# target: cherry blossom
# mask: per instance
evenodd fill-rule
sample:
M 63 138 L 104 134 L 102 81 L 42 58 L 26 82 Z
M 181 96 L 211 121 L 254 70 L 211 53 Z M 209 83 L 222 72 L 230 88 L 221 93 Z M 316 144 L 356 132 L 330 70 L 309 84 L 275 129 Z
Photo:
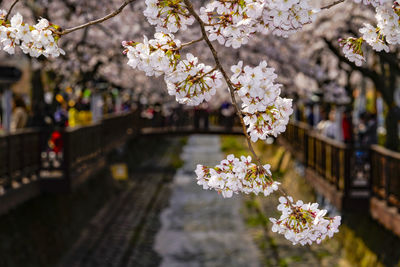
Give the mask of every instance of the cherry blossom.
M 358 38 L 358 39 L 351 37 L 348 38 L 343 40 L 339 40 L 340 43 L 343 49 L 344 54 L 350 61 L 355 63 L 355 65 L 360 66 L 362 65 L 363 61 L 365 61 L 364 55 L 363 54 L 362 45 L 364 41 L 362 38 Z
M 281 213 L 280 219 L 270 218 L 270 220 L 273 224 L 272 231 L 284 235 L 286 239 L 287 239 L 293 243 L 293 245 L 299 244 L 303 245 L 310 244 L 310 245 L 314 242 L 319 243 L 327 237 L 331 237 L 338 232 L 338 228 L 340 224 L 341 218 L 340 216 L 330 217 L 325 217 L 327 211 L 318 209 L 318 203 L 312 203 L 305 204 L 300 200 L 295 203 L 293 202 L 293 198 L 289 196 L 284 198 L 283 196 L 278 199 L 280 203 L 277 208 Z
M 242 111 L 244 115 L 244 122 L 248 127 L 248 131 L 253 143 L 259 139 L 265 140 L 267 136 L 272 135 L 276 137 L 279 133 L 285 131 L 289 118 L 293 111 L 291 99 L 285 99 L 280 97 L 280 84 L 273 83 L 277 77 L 274 68 L 267 68 L 267 61 L 262 61 L 258 66 L 254 68 L 247 66 L 243 67 L 243 62 L 241 61 L 236 65 L 232 66 L 230 70 L 234 73 L 230 79 L 234 84 L 238 95 L 242 101 Z
M 175 71 L 165 76 L 165 81 L 170 95 L 174 95 L 179 103 L 190 105 L 198 105 L 204 101 L 209 101 L 219 88 L 220 89 L 223 85 L 221 73 L 210 66 L 205 65 L 202 63 L 198 63 L 198 59 L 189 53 L 187 54 L 186 59 L 179 62 Z
M 200 18 L 208 25 L 204 28 L 209 32 L 211 41 L 217 40 L 220 44 L 237 49 L 242 45 L 248 43 L 251 34 L 255 32 L 256 30 L 257 19 L 259 19 L 262 13 L 264 5 L 263 1 L 259 0 L 231 1 L 215 0 L 200 9 Z
M 144 10 L 144 14 L 147 18 L 150 24 L 156 25 L 156 31 L 168 33 L 176 33 L 179 29 L 184 30 L 188 27 L 186 26 L 193 24 L 194 18 L 189 15 L 187 10 L 182 0 L 167 1 L 163 0 L 146 0 L 146 9 Z
M 129 60 L 127 64 L 133 68 L 137 68 L 140 70 L 145 72 L 147 76 L 159 76 L 166 73 L 171 73 L 175 68 L 178 60 L 180 56 L 179 51 L 181 44 L 179 40 L 175 40 L 172 34 L 157 33 L 154 35 L 154 39 L 149 40 L 145 35 L 143 43 L 140 43 L 132 41 L 124 41 L 122 44 L 125 49 L 124 53 L 126 54 Z
M 400 1 L 398 0 L 394 1 L 394 5 L 390 8 L 384 3 L 388 2 L 383 0 L 377 1 L 364 0 L 363 4 L 371 4 L 376 7 L 376 12 L 377 28 L 365 22 L 363 27 L 359 30 L 363 37 L 356 39 L 351 37 L 341 42 L 343 48 L 343 52 L 347 58 L 358 66 L 361 66 L 363 61 L 365 61 L 363 54 L 362 47 L 363 42 L 365 42 L 371 46 L 375 51 L 379 52 L 383 50 L 389 53 L 389 47 L 387 44 L 400 44 L 400 25 L 399 21 L 400 9 Z M 362 2 L 359 0 L 355 0 L 355 2 Z
M 389 52 L 389 48 L 385 43 L 383 39 L 383 35 L 380 34 L 372 25 L 365 23 L 363 28 L 360 29 L 360 33 L 363 34 L 363 40 L 365 40 L 375 51 L 379 52 L 383 50 L 386 52 Z
M 246 157 L 242 156 L 240 159 L 236 158 L 231 154 L 218 165 L 213 168 L 208 167 L 198 164 L 195 172 L 197 176 L 197 183 L 203 187 L 203 189 L 213 189 L 222 194 L 223 198 L 229 198 L 233 196 L 233 193 L 237 194 L 240 192 L 247 194 L 253 193 L 257 195 L 262 193 L 265 197 L 277 190 L 280 183 L 272 180 L 269 163 L 261 167 L 260 167 L 250 161 L 252 160 L 250 156 Z
M 289 0 L 281 1 L 269 0 L 265 0 L 266 3 L 261 22 L 258 26 L 258 31 L 264 34 L 268 34 L 270 32 L 275 35 L 280 36 L 287 37 L 292 34 L 296 32 L 303 27 L 303 25 L 311 23 L 315 20 L 315 16 L 319 11 L 318 9 L 314 8 L 310 5 L 309 0 Z
M 400 44 L 400 25 L 399 21 L 400 9 L 400 1 L 395 1 L 393 8 L 388 8 L 385 6 L 379 7 L 376 9 L 376 13 L 377 25 L 381 32 L 384 36 L 387 43 L 392 44 Z
M 21 14 L 17 13 L 8 21 L 4 21 L 6 14 L 5 10 L 0 10 L 0 48 L 2 47 L 4 51 L 10 54 L 14 54 L 17 46 L 26 54 L 28 54 L 32 57 L 39 57 L 40 55 L 56 57 L 66 54 L 62 49 L 58 47 L 57 43 L 59 36 L 54 33 L 58 28 L 58 26 L 51 24 L 48 20 L 43 18 L 36 24 L 32 26 L 25 23 Z

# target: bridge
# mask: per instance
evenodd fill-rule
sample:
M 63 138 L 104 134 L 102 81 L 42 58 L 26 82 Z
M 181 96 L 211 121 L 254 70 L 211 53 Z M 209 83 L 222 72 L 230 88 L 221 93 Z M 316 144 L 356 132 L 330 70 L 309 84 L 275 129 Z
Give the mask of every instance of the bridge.
M 167 136 L 181 136 L 194 134 L 221 135 L 244 135 L 242 127 L 238 126 L 235 126 L 229 129 L 225 127 L 221 126 L 211 126 L 207 128 L 197 128 L 193 126 L 184 126 L 180 127 L 172 126 L 165 126 L 163 127 L 147 127 L 139 129 L 139 134 L 143 136 L 160 136 L 158 135 Z

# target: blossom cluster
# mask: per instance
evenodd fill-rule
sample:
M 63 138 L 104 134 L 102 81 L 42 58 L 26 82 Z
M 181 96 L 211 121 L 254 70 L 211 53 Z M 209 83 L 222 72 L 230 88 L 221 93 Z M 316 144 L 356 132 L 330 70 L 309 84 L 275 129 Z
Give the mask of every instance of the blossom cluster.
M 386 42 L 390 44 L 400 44 L 400 0 L 395 0 L 392 8 L 386 8 L 385 6 L 381 6 L 376 9 L 377 13 L 376 16 L 378 29 L 379 29 L 381 34 L 385 36 Z
M 261 193 L 267 196 L 278 189 L 279 183 L 272 180 L 269 164 L 260 167 L 251 162 L 251 156 L 245 157 L 243 156 L 239 159 L 234 157 L 234 155 L 228 155 L 226 159 L 222 160 L 220 164 L 212 168 L 201 165 L 198 165 L 195 171 L 197 176 L 197 183 L 203 187 L 203 189 L 213 189 L 221 193 L 224 198 L 228 198 L 232 197 L 233 193 L 237 193 L 242 192 L 246 194 L 253 193 L 257 195 Z
M 164 79 L 167 85 L 169 95 L 174 95 L 179 103 L 194 106 L 198 105 L 204 101 L 209 101 L 219 88 L 220 89 L 223 85 L 222 74 L 214 68 L 213 68 L 202 63 L 198 63 L 198 59 L 189 53 L 186 57 L 186 59 L 179 62 L 175 71 L 165 76 Z
M 304 245 L 307 244 L 311 244 L 314 242 L 319 243 L 327 237 L 332 237 L 338 230 L 341 220 L 341 216 L 329 217 L 325 217 L 327 211 L 318 209 L 318 203 L 312 203 L 305 204 L 300 200 L 294 203 L 292 197 L 282 197 L 279 198 L 280 203 L 277 208 L 281 213 L 280 219 L 270 218 L 270 220 L 273 224 L 272 229 L 273 232 L 277 232 L 284 235 L 286 239 L 287 239 L 293 243 L 293 245 L 298 244 Z
M 303 27 L 303 25 L 311 23 L 315 20 L 316 14 L 320 11 L 314 8 L 310 5 L 309 0 L 288 0 L 282 1 L 266 0 L 266 7 L 262 17 L 262 23 L 260 23 L 259 31 L 263 33 L 267 33 L 271 31 L 274 35 L 286 37 L 296 32 Z
M 156 25 L 156 31 L 168 33 L 176 33 L 179 29 L 186 30 L 187 26 L 193 24 L 194 19 L 189 13 L 187 9 L 182 0 L 174 0 L 170 1 L 160 0 L 146 0 L 146 9 L 144 10 L 144 14 L 148 20 L 151 25 Z
M 4 10 L 0 10 L 0 47 L 6 52 L 14 55 L 16 46 L 19 46 L 24 53 L 28 54 L 32 57 L 39 57 L 40 55 L 57 57 L 66 53 L 60 48 L 59 48 L 57 43 L 59 36 L 54 33 L 58 28 L 58 26 L 52 24 L 47 20 L 43 18 L 36 24 L 32 26 L 24 23 L 22 15 L 18 13 L 14 15 L 9 21 L 5 21 L 6 13 Z
M 355 39 L 357 38 L 350 37 L 346 39 L 340 39 L 339 42 L 342 47 L 344 55 L 349 61 L 354 62 L 356 66 L 361 66 L 363 62 L 365 60 L 362 48 L 362 45 L 364 40 L 361 38 Z
M 181 44 L 179 40 L 175 40 L 173 34 L 156 33 L 153 39 L 148 40 L 148 39 L 145 35 L 143 43 L 131 41 L 126 41 L 122 42 L 122 46 L 125 48 L 124 52 L 127 56 L 129 60 L 127 64 L 133 68 L 137 68 L 140 70 L 145 72 L 147 76 L 155 76 L 157 77 L 165 73 L 172 73 L 176 66 L 179 58 L 180 58 L 179 51 Z
M 241 60 L 238 64 L 231 67 L 231 71 L 234 73 L 231 78 L 236 88 L 236 91 L 242 102 L 242 111 L 244 115 L 244 122 L 248 127 L 248 131 L 253 143 L 259 139 L 265 140 L 267 136 L 272 135 L 276 137 L 279 133 L 285 131 L 289 118 L 292 113 L 292 99 L 280 98 L 280 89 L 281 85 L 274 82 L 277 77 L 274 68 L 267 68 L 267 61 L 261 61 L 259 65 L 253 68 L 248 66 L 243 67 L 243 63 Z
M 383 35 L 379 34 L 379 29 L 377 32 L 377 29 L 371 25 L 366 23 L 365 23 L 363 28 L 360 29 L 360 33 L 364 36 L 362 36 L 363 40 L 369 44 L 374 50 L 378 52 L 384 50 L 385 52 L 389 52 L 389 46 L 385 44 L 384 37 Z
M 180 60 L 180 56 L 179 49 L 182 47 L 180 41 L 175 39 L 172 34 L 160 33 L 156 33 L 153 39 L 149 40 L 145 35 L 143 43 L 131 41 L 124 41 L 122 44 L 125 49 L 124 51 L 129 59 L 127 65 L 145 72 L 147 76 L 156 76 L 165 75 L 164 79 L 167 85 L 169 95 L 174 95 L 179 103 L 191 105 L 198 105 L 204 101 L 209 101 L 219 88 L 223 87 L 222 74 L 210 66 L 198 62 L 198 59 L 191 54 L 187 54 L 185 60 Z
M 200 9 L 200 17 L 206 24 L 205 28 L 209 35 L 211 41 L 217 40 L 221 45 L 225 45 L 226 47 L 239 48 L 242 44 L 246 44 L 248 42 L 250 34 L 254 33 L 257 29 L 257 20 L 261 17 L 264 6 L 264 1 L 260 0 L 228 1 L 220 0 L 215 0 Z
M 266 0 L 268 1 L 258 0 L 229 1 L 221 0 L 215 0 L 200 9 L 200 17 L 206 25 L 205 29 L 210 34 L 210 40 L 216 40 L 221 44 L 235 49 L 248 42 L 251 35 L 258 32 L 265 34 L 271 33 L 278 36 L 288 37 L 291 34 L 296 32 L 304 25 L 313 22 L 316 14 L 318 10 L 312 8 L 308 0 L 294 0 L 278 1 Z
M 393 7 L 389 8 L 383 3 L 388 2 L 383 0 L 379 1 L 374 1 L 364 0 L 363 4 L 371 4 L 376 7 L 377 28 L 365 22 L 363 27 L 359 30 L 363 37 L 357 39 L 350 37 L 343 41 L 340 41 L 343 47 L 343 52 L 347 58 L 358 66 L 361 66 L 363 60 L 365 61 L 363 54 L 362 47 L 363 43 L 365 42 L 372 47 L 372 49 L 378 52 L 382 51 L 389 52 L 389 48 L 388 44 L 400 44 L 400 0 L 395 0 Z

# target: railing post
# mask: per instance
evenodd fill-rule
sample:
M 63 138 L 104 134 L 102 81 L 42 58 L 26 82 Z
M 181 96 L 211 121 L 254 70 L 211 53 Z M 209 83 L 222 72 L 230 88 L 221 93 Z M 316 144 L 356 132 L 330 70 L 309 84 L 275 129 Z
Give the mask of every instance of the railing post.
M 384 169 L 384 178 L 385 184 L 384 188 L 385 192 L 385 199 L 388 204 L 390 203 L 389 199 L 390 193 L 390 174 L 389 169 L 390 165 L 389 162 L 390 158 L 389 157 L 385 155 L 384 157 L 385 161 L 384 159 L 385 164 Z
M 303 140 L 304 147 L 303 151 L 304 159 L 304 167 L 307 168 L 308 166 L 308 157 L 309 153 L 308 149 L 309 151 L 308 142 L 308 129 L 304 129 Z
M 346 145 L 346 148 L 344 148 L 344 169 L 344 193 L 345 199 L 349 197 L 350 193 L 351 179 L 351 163 L 350 159 L 351 155 L 351 151 Z
M 72 185 L 70 178 L 70 153 L 70 136 L 67 130 L 65 129 L 64 129 L 60 132 L 62 133 L 63 147 L 63 153 L 62 170 L 64 174 L 64 178 L 68 187 L 70 188 Z

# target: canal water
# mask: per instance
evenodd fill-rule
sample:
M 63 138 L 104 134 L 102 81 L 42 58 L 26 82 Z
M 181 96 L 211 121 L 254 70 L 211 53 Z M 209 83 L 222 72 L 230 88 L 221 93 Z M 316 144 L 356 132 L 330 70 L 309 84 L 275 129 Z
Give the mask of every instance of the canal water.
M 239 196 L 229 199 L 224 199 L 216 191 L 203 190 L 201 186 L 196 184 L 196 176 L 193 171 L 198 163 L 208 166 L 216 166 L 224 157 L 221 151 L 220 138 L 216 136 L 203 136 L 193 135 L 189 139 L 187 144 L 184 148 L 181 156 L 184 161 L 183 167 L 178 170 L 171 184 L 172 192 L 168 206 L 161 214 L 162 225 L 156 237 L 155 250 L 162 258 L 161 267 L 168 267 L 233 266 L 247 266 L 251 267 L 261 266 L 260 255 L 258 250 L 247 230 L 241 212 L 243 199 Z

